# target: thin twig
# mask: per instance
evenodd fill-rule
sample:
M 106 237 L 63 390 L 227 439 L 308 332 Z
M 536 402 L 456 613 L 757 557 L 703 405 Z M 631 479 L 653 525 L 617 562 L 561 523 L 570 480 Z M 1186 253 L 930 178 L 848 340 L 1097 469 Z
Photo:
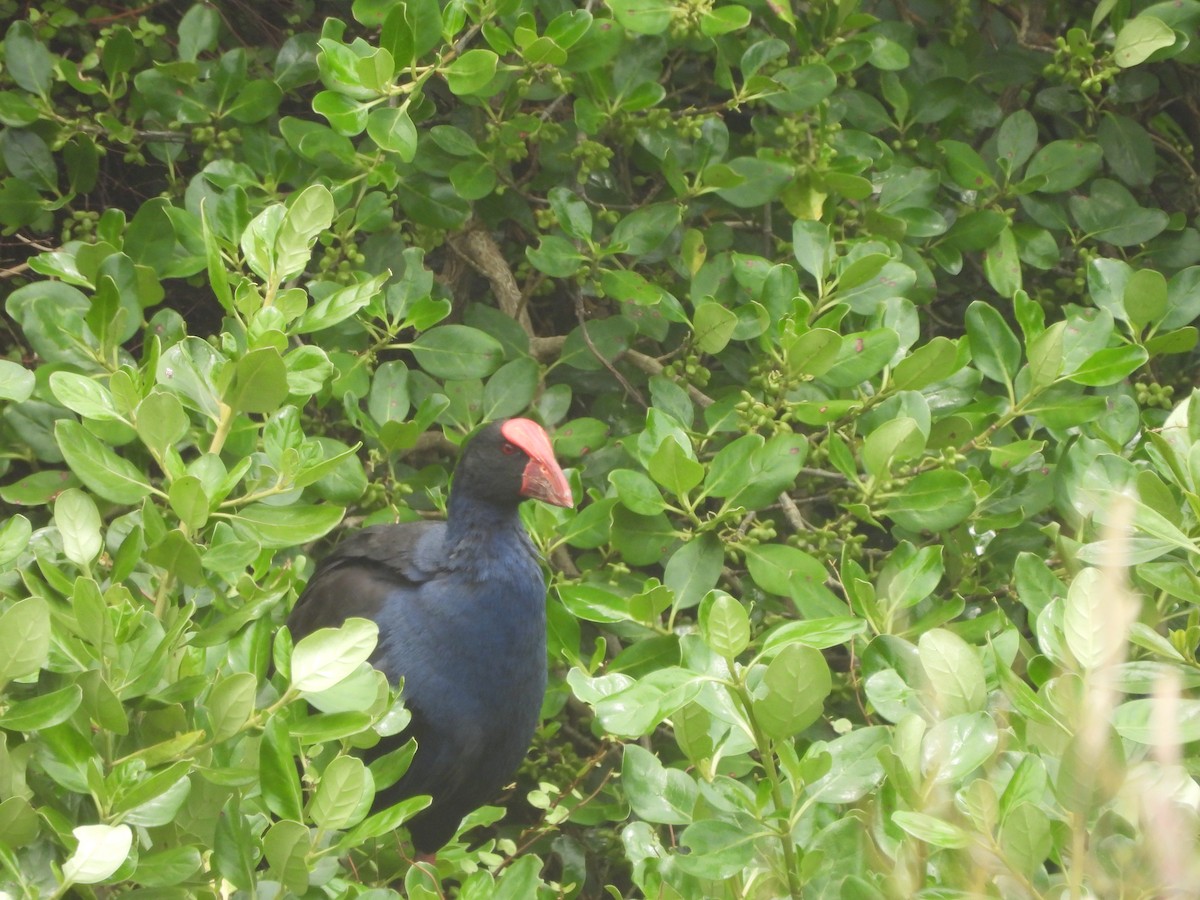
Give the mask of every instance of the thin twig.
M 573 297 L 576 314 L 580 327 L 581 334 L 586 345 L 596 358 L 637 402 L 645 409 L 650 407 L 643 396 L 632 383 L 628 381 L 599 350 L 591 339 L 586 326 L 586 317 L 581 294 L 574 292 Z

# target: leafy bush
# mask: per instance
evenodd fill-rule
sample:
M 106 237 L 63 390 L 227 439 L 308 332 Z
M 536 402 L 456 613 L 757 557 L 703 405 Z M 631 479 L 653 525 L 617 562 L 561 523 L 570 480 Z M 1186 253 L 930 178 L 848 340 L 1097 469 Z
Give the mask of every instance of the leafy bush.
M 1195 169 L 1200 3 L 808 3 L 617 0 L 580 6 L 556 0 L 360 0 L 346 4 L 152 6 L 133 11 L 9 3 L 0 86 L 0 222 L 7 236 L 8 358 L 0 362 L 5 518 L 0 537 L 0 883 L 10 896 L 149 896 L 670 897 L 1152 896 L 1197 884 L 1200 596 L 1200 394 L 1192 390 L 1200 301 L 1200 180 Z M 548 600 L 552 679 L 539 740 L 503 806 L 480 810 L 431 866 L 411 866 L 396 828 L 422 801 L 368 815 L 375 787 L 398 777 L 404 754 L 364 765 L 354 751 L 403 726 L 403 704 L 365 661 L 376 635 L 363 623 L 294 646 L 280 624 L 318 557 L 342 528 L 438 513 L 457 443 L 477 422 L 521 413 L 545 421 L 584 501 L 577 510 L 525 510 L 554 575 Z

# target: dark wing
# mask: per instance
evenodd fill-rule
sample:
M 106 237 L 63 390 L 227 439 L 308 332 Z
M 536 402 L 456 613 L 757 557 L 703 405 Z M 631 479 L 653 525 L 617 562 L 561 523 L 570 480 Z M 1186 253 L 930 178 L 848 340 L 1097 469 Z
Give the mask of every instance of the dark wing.
M 347 618 L 360 617 L 378 621 L 385 602 L 399 591 L 416 588 L 436 576 L 439 570 L 435 553 L 428 552 L 431 539 L 439 538 L 445 524 L 429 522 L 412 522 L 368 527 L 343 540 L 319 565 L 298 599 L 286 622 L 293 639 L 297 641 L 320 628 L 340 626 Z

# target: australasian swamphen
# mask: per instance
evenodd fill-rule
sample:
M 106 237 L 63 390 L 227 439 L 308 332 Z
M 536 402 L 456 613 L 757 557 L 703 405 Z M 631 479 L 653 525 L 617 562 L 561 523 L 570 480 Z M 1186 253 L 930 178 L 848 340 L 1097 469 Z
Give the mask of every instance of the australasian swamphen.
M 349 617 L 369 618 L 379 625 L 379 641 L 371 661 L 393 681 L 404 678 L 403 697 L 412 717 L 410 725 L 381 749 L 392 749 L 414 736 L 418 747 L 409 769 L 393 787 L 379 793 L 375 806 L 379 809 L 415 794 L 431 794 L 432 804 L 407 823 L 415 848 L 424 854 L 437 850 L 452 837 L 464 815 L 492 798 L 512 776 L 527 750 L 538 720 L 546 682 L 545 583 L 538 556 L 518 517 L 518 504 L 526 497 L 565 507 L 574 505 L 571 490 L 543 428 L 529 419 L 513 418 L 484 426 L 466 443 L 453 477 L 445 522 L 414 522 L 364 528 L 341 543 L 316 569 L 286 623 L 295 641 L 321 627 L 336 627 Z

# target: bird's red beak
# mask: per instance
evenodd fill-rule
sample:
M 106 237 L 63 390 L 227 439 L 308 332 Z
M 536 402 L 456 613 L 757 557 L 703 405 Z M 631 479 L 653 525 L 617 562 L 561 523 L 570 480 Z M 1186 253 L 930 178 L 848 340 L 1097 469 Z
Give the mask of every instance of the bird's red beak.
M 504 439 L 524 451 L 530 458 L 524 470 L 521 491 L 522 496 L 540 500 L 561 507 L 574 507 L 574 501 L 570 486 L 565 475 L 556 459 L 548 436 L 542 427 L 529 419 L 516 418 L 506 421 L 501 427 L 501 433 Z

